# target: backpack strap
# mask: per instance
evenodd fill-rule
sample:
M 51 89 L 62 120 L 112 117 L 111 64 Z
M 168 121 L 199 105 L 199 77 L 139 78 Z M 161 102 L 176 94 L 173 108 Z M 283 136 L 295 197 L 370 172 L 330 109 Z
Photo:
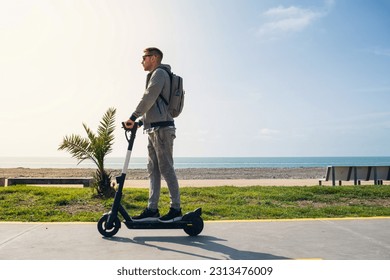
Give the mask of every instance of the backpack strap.
M 169 73 L 166 69 L 162 68 L 159 68 L 165 71 L 167 74 L 168 72 L 168 74 L 170 78 L 171 86 L 170 84 L 171 88 L 170 91 L 172 91 L 172 77 L 171 73 Z M 170 103 L 166 100 L 166 99 L 162 94 L 161 92 L 159 96 L 161 99 L 162 99 L 166 106 L 167 105 Z
M 169 102 L 164 98 L 162 94 L 161 94 L 158 96 L 162 99 L 165 104 L 165 105 L 169 105 Z

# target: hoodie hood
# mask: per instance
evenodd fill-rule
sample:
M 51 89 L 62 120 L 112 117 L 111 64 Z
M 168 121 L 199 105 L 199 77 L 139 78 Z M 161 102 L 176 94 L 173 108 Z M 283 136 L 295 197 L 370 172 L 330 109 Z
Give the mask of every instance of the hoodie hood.
M 167 64 L 161 64 L 156 68 L 160 68 L 165 70 L 169 73 L 171 73 L 171 66 Z

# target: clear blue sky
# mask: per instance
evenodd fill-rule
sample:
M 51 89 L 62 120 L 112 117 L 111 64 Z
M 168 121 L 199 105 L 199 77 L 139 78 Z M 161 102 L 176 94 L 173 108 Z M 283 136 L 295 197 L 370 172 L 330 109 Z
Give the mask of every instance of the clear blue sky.
M 58 1 L 0 0 L 0 90 L 1 94 L 0 127 L 1 135 L 0 156 L 69 156 L 57 150 L 63 136 L 73 133 L 84 135 L 83 121 L 94 130 L 108 107 L 117 107 L 117 122 L 116 141 L 112 156 L 123 156 L 127 147 L 118 124 L 132 113 L 143 93 L 146 74 L 140 65 L 143 48 L 155 45 L 164 51 L 164 62 L 170 64 L 174 72 L 181 74 L 185 78 L 186 100 L 184 112 L 177 120 L 176 156 L 390 156 L 390 0 L 312 0 L 292 1 L 256 0 L 250 1 L 214 0 L 130 1 L 68 0 Z M 139 134 L 134 150 L 134 156 L 146 156 L 146 135 Z

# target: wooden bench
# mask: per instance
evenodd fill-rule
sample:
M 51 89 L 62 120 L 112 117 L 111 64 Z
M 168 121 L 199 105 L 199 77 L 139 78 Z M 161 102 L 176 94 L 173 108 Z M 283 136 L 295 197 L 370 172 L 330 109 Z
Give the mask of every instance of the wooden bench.
M 8 178 L 8 181 L 7 186 L 18 185 L 83 185 L 83 187 L 87 187 L 91 186 L 93 179 L 92 177 L 82 178 L 71 177 L 63 178 L 36 178 L 24 177 L 21 177 L 17 178 Z
M 332 185 L 335 186 L 337 180 L 339 183 L 339 185 L 342 185 L 342 181 L 354 181 L 354 185 L 360 185 L 362 181 L 368 181 L 372 180 L 375 185 L 382 185 L 384 180 L 390 180 L 390 166 L 328 166 L 326 172 L 325 178 L 319 180 L 319 185 L 321 186 L 323 181 L 332 181 Z

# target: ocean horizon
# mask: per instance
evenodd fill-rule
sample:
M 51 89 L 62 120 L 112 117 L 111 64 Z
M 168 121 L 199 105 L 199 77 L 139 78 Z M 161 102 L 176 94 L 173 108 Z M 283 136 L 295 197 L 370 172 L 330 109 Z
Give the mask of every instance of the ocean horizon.
M 325 167 L 331 165 L 379 166 L 384 165 L 390 166 L 390 157 L 386 156 L 376 157 L 372 156 L 370 157 L 366 156 L 362 157 L 357 156 L 355 157 L 174 157 L 175 169 L 194 168 L 293 168 L 316 167 Z M 77 160 L 71 158 L 61 157 L 0 157 L 0 168 L 95 168 L 95 164 L 87 159 L 79 164 Z M 124 162 L 124 157 L 107 157 L 106 162 L 106 168 L 111 169 L 122 169 Z M 147 161 L 147 157 L 132 157 L 128 168 L 133 169 L 146 169 Z

